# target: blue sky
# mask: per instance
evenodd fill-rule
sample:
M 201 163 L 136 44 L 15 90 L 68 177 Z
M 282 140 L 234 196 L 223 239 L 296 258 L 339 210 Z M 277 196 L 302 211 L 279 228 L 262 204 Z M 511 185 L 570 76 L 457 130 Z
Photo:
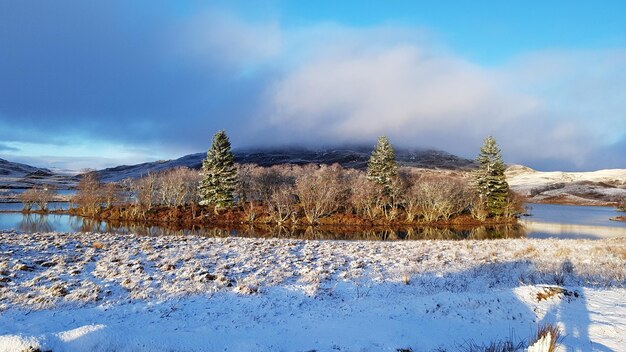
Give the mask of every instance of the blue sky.
M 0 158 L 41 166 L 72 169 L 93 168 L 172 158 L 208 149 L 213 132 L 226 129 L 235 148 L 301 144 L 312 147 L 351 144 L 374 145 L 377 135 L 386 134 L 397 146 L 441 149 L 473 159 L 484 136 L 495 135 L 507 162 L 524 164 L 542 170 L 589 170 L 603 168 L 626 168 L 626 81 L 626 3 L 622 1 L 242 1 L 183 2 L 121 1 L 96 2 L 73 0 L 60 2 L 0 1 Z

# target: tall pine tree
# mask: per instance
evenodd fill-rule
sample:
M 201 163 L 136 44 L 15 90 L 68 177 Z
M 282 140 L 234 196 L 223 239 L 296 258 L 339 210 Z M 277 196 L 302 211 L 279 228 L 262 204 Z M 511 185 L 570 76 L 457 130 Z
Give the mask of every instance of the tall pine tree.
M 368 162 L 367 179 L 378 184 L 382 185 L 387 195 L 392 194 L 393 179 L 397 174 L 397 166 L 395 158 L 395 152 L 387 137 L 385 136 L 378 137 L 378 142 L 374 149 Z
M 485 139 L 477 159 L 480 167 L 476 173 L 476 185 L 480 198 L 490 215 L 495 216 L 500 216 L 504 214 L 509 195 L 509 187 L 504 172 L 506 168 L 501 156 L 501 152 L 494 138 L 490 136 Z
M 215 134 L 210 148 L 207 153 L 207 158 L 203 161 L 201 173 L 203 177 L 198 188 L 198 192 L 200 197 L 200 205 L 214 205 L 216 209 L 222 207 L 230 206 L 234 204 L 234 193 L 238 182 L 237 173 L 234 161 L 234 157 L 231 151 L 231 145 L 225 131 L 220 131 Z

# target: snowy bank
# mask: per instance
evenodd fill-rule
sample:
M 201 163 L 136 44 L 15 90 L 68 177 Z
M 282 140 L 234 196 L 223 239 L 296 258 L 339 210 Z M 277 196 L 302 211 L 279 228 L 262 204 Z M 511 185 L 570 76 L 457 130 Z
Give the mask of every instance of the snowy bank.
M 588 240 L 532 240 L 359 242 L 231 238 L 121 236 L 113 234 L 26 234 L 0 233 L 0 350 L 13 351 L 32 346 L 55 351 L 224 351 L 266 350 L 271 351 L 394 351 L 399 348 L 410 348 L 414 351 L 456 350 L 470 341 L 482 343 L 503 339 L 514 333 L 520 339 L 528 339 L 540 323 L 556 322 L 566 335 L 563 344 L 586 350 L 604 347 L 615 351 L 626 344 L 626 265 L 626 239 Z M 567 290 L 540 300 L 540 293 L 549 292 L 545 285 L 563 286 Z

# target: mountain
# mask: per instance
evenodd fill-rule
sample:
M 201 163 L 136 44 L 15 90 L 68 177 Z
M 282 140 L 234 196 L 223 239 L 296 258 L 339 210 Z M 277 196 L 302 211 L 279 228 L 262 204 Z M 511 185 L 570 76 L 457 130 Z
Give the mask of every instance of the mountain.
M 0 159 L 0 189 L 22 189 L 29 188 L 36 184 L 42 184 L 53 185 L 58 189 L 67 189 L 75 187 L 76 183 L 78 179 L 75 177 L 57 174 L 46 168 L 40 168 L 28 165 Z
M 543 172 L 519 165 L 512 165 L 506 171 L 507 180 L 512 190 L 525 196 L 530 202 L 539 203 L 555 203 L 585 205 L 606 205 L 614 203 L 626 198 L 626 169 L 619 169 L 601 170 L 589 172 Z
M 31 166 L 24 164 L 12 162 L 2 159 L 0 159 L 0 176 L 13 177 L 23 177 L 29 174 L 34 173 L 51 173 L 48 169 L 39 168 Z
M 235 161 L 241 164 L 256 164 L 260 166 L 269 166 L 281 164 L 291 164 L 302 165 L 311 163 L 322 164 L 332 164 L 336 163 L 349 168 L 366 169 L 372 148 L 366 147 L 354 147 L 350 148 L 313 150 L 304 148 L 259 149 L 243 150 L 234 151 Z M 202 160 L 206 158 L 206 153 L 197 153 L 184 156 L 174 160 L 151 162 L 134 165 L 125 165 L 96 171 L 101 180 L 108 182 L 115 182 L 127 178 L 138 178 L 150 172 L 157 172 L 177 167 L 186 167 L 198 170 L 202 164 Z M 418 150 L 396 149 L 396 159 L 399 165 L 424 168 L 443 169 L 458 169 L 474 167 L 474 162 L 442 151 L 434 150 Z

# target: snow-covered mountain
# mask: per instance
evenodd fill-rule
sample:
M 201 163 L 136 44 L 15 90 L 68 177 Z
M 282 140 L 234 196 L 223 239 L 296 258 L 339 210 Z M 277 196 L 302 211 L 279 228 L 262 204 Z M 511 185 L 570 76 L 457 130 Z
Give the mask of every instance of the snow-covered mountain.
M 310 163 L 325 164 L 332 164 L 337 163 L 345 167 L 362 169 L 366 168 L 371 152 L 371 148 L 361 147 L 352 148 L 314 150 L 302 148 L 263 149 L 234 151 L 236 163 L 247 164 L 256 164 L 262 166 L 270 166 L 280 164 L 294 164 L 301 165 Z M 97 171 L 101 180 L 108 182 L 115 182 L 127 178 L 136 178 L 151 172 L 156 172 L 182 166 L 197 169 L 201 167 L 202 160 L 206 158 L 206 153 L 197 153 L 184 156 L 174 160 L 151 162 L 134 165 L 126 165 L 109 168 Z M 426 168 L 455 169 L 472 168 L 475 163 L 471 160 L 462 158 L 443 151 L 433 150 L 410 150 L 397 149 L 396 158 L 399 164 L 403 166 Z
M 0 159 L 0 176 L 13 177 L 22 177 L 26 176 L 30 174 L 37 173 L 41 174 L 50 173 L 48 169 L 39 168 L 31 166 L 24 164 L 12 162 L 2 159 Z
M 513 190 L 528 197 L 531 202 L 576 204 L 583 205 L 598 205 L 615 202 L 626 198 L 626 169 L 617 169 L 601 170 L 590 172 L 543 172 L 519 165 L 513 165 L 508 168 L 506 172 L 508 182 Z
M 74 177 L 55 173 L 48 169 L 44 168 L 40 168 L 24 164 L 12 162 L 0 158 L 0 189 L 20 189 L 29 188 L 36 184 L 46 184 L 53 185 L 59 189 L 66 189 L 74 187 L 78 179 Z

